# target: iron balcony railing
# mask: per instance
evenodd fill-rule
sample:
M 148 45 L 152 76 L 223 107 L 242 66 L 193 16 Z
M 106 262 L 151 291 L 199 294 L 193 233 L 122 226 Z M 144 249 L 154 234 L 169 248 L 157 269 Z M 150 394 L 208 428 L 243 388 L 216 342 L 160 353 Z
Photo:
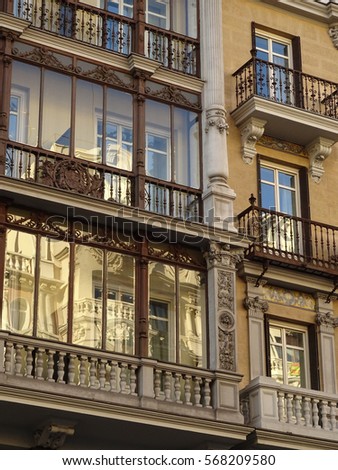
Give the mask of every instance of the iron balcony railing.
M 332 226 L 314 221 L 251 205 L 250 207 L 238 215 L 238 229 L 241 234 L 250 241 L 246 254 L 248 258 L 269 260 L 276 264 L 282 264 L 312 271 L 319 271 L 328 276 L 338 276 L 338 227 Z
M 236 77 L 236 102 L 238 107 L 254 96 L 258 96 L 282 104 L 291 106 L 324 116 L 336 119 L 338 119 L 338 84 L 321 78 L 316 77 L 253 57 L 232 75 Z
M 17 143 L 8 142 L 6 146 L 6 158 L 4 174 L 7 177 L 55 188 L 120 204 L 124 206 L 135 207 L 163 215 L 194 222 L 201 222 L 202 210 L 201 190 L 149 177 L 142 178 L 129 171 L 102 164 L 58 154 L 54 152 L 43 150 Z
M 128 56 L 131 52 L 139 52 L 138 47 L 139 40 L 136 36 L 136 23 L 134 19 L 114 14 L 108 11 L 89 5 L 68 0 L 14 0 L 12 12 L 15 16 L 31 22 L 34 27 L 42 30 L 51 32 L 61 36 L 73 39 L 111 51 Z M 171 31 L 166 30 L 150 25 L 146 25 L 144 33 L 144 55 L 160 62 L 167 68 L 187 74 L 194 75 L 199 75 L 199 41 Z

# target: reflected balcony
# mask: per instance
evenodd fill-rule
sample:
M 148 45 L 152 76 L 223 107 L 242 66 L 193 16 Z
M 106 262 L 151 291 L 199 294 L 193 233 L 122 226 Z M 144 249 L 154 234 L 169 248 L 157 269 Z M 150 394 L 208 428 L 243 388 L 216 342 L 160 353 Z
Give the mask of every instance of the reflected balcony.
M 283 140 L 304 146 L 308 145 L 318 138 L 326 139 L 334 142 L 338 141 L 338 84 L 325 79 L 316 77 L 253 57 L 232 75 L 236 78 L 236 109 L 232 112 L 232 116 L 237 126 L 241 128 L 252 118 L 261 122 L 266 134 L 277 139 Z

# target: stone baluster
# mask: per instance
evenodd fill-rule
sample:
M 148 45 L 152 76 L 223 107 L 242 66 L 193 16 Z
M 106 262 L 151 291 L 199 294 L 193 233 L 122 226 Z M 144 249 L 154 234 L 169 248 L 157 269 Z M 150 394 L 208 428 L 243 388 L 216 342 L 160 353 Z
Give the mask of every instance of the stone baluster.
M 88 357 L 86 356 L 81 355 L 80 359 L 79 376 L 79 383 L 80 387 L 87 387 L 86 381 L 87 371 Z
M 164 374 L 164 395 L 165 401 L 171 401 L 171 380 L 172 376 L 171 372 L 167 371 L 165 371 Z
M 155 370 L 154 383 L 154 390 L 155 398 L 158 399 L 159 399 L 161 390 L 161 377 L 162 371 L 158 369 Z
M 105 390 L 106 388 L 106 369 L 107 361 L 103 359 L 100 360 L 99 371 L 99 387 L 101 390 Z
M 57 374 L 57 382 L 63 384 L 65 384 L 64 378 L 65 370 L 65 364 L 64 360 L 65 354 L 64 352 L 59 352 L 58 355 Z
M 320 405 L 320 409 L 322 428 L 324 430 L 329 430 L 329 421 L 327 416 L 328 406 L 327 407 L 328 403 L 326 400 L 321 400 Z
M 337 423 L 336 419 L 337 413 L 337 403 L 332 401 L 331 401 L 329 406 L 330 408 L 330 418 L 331 430 L 334 432 L 338 431 L 337 430 Z
M 89 380 L 89 384 L 90 388 L 97 388 L 97 365 L 96 360 L 95 358 L 91 358 L 90 361 L 90 369 L 89 371 L 90 375 Z
M 185 374 L 187 375 L 184 375 L 185 384 L 184 385 L 184 404 L 188 405 L 192 405 L 191 398 L 191 375 Z
M 181 379 L 182 375 L 181 374 L 176 372 L 174 375 L 174 392 L 175 402 L 180 404 L 183 403 L 181 399 Z
M 203 394 L 203 403 L 204 407 L 209 408 L 211 408 L 211 389 L 210 387 L 211 383 L 211 379 L 206 378 L 204 379 Z
M 312 412 L 313 424 L 314 428 L 319 428 L 319 415 L 318 406 L 319 400 L 317 399 L 313 399 L 312 402 Z
M 5 373 L 12 376 L 13 372 L 12 368 L 13 360 L 14 346 L 12 342 L 8 342 L 6 343 L 5 360 Z
M 54 382 L 54 357 L 55 351 L 50 349 L 49 349 L 47 353 L 48 354 L 47 363 L 47 381 L 50 382 Z
M 294 400 L 294 406 L 296 422 L 297 425 L 302 425 L 302 406 L 301 408 L 302 402 L 302 396 L 300 395 L 295 395 Z
M 33 369 L 33 352 L 34 348 L 30 346 L 28 346 L 26 350 L 26 378 L 32 379 L 33 377 L 32 373 Z
M 120 367 L 120 393 L 125 394 L 129 393 L 128 392 L 127 387 L 127 369 L 128 365 L 126 363 L 122 363 L 122 361 L 119 365 Z
M 195 377 L 197 376 L 193 377 L 194 387 L 193 392 L 194 390 L 194 405 L 197 407 L 202 407 L 201 400 L 201 383 L 202 379 L 199 377 Z
M 285 422 L 284 406 L 285 402 L 285 397 L 284 392 L 279 391 L 278 394 L 278 417 L 280 422 Z
M 44 380 L 43 374 L 44 356 L 45 350 L 41 348 L 38 348 L 37 352 L 36 361 L 36 374 L 35 376 L 37 380 Z
M 286 399 L 286 422 L 288 423 L 292 423 L 293 421 L 293 411 L 292 406 L 293 394 L 287 394 Z
M 133 363 L 130 367 L 130 389 L 131 395 L 135 396 L 137 395 L 136 391 L 137 385 L 137 378 L 136 374 L 137 366 L 134 364 Z
M 311 399 L 308 397 L 304 397 L 303 402 L 304 418 L 306 427 L 312 427 L 311 410 Z
M 15 375 L 18 376 L 23 376 L 22 370 L 23 366 L 23 358 L 22 354 L 23 346 L 24 345 L 16 344 L 15 349 Z
M 76 355 L 72 354 L 70 354 L 69 357 L 68 376 L 68 384 L 73 386 L 76 385 L 75 380 L 75 370 L 76 368 L 75 363 Z
M 111 367 L 110 372 L 110 379 L 109 377 L 110 383 L 110 391 L 112 391 L 116 392 L 117 390 L 116 370 L 116 369 L 118 365 L 116 361 L 111 361 L 110 364 Z

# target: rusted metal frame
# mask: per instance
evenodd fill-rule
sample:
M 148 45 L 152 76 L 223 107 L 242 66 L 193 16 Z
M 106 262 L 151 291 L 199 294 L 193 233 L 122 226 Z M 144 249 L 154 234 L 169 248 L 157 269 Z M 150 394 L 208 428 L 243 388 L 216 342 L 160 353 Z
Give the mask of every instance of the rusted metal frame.
M 131 48 L 132 52 L 135 52 L 142 55 L 145 55 L 145 0 L 134 0 L 134 19 L 133 17 L 134 24 L 132 42 Z
M 3 12 L 12 14 L 13 13 L 14 1 L 12 0 L 0 0 L 0 11 Z
M 140 257 L 136 258 L 135 265 L 135 342 L 135 354 L 141 357 L 147 357 L 149 349 L 149 285 L 148 268 L 149 264 L 148 253 L 148 246 L 147 242 L 144 238 L 139 244 L 140 253 Z

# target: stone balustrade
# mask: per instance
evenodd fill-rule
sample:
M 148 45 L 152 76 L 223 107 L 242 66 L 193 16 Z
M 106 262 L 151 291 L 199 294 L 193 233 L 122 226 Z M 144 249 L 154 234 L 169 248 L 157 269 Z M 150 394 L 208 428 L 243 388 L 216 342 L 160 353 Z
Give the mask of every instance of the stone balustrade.
M 275 380 L 269 377 L 257 377 L 244 389 L 240 392 L 241 404 L 245 424 L 258 428 L 309 436 L 325 438 L 325 434 L 330 439 L 338 440 L 338 396 L 322 392 L 278 384 Z
M 152 359 L 130 356 L 73 345 L 13 334 L 6 331 L 0 331 L 0 387 L 4 384 L 25 390 L 38 390 L 43 393 L 67 396 L 79 399 L 89 399 L 105 402 L 161 411 L 174 414 L 207 418 L 212 420 L 238 423 L 243 421 L 239 408 L 238 391 L 238 384 L 240 380 L 235 374 L 217 371 L 217 372 L 174 364 L 161 363 Z

